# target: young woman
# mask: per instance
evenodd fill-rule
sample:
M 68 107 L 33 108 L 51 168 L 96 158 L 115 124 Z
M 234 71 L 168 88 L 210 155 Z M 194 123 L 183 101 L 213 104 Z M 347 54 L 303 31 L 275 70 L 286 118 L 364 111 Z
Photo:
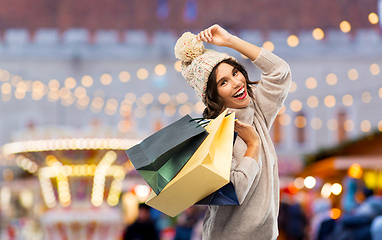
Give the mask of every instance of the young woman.
M 236 113 L 235 130 L 239 135 L 234 146 L 230 180 L 233 182 L 240 204 L 239 206 L 209 206 L 203 223 L 203 239 L 244 239 L 276 239 L 278 235 L 277 220 L 279 205 L 279 183 L 276 153 L 269 134 L 269 130 L 287 95 L 291 81 L 291 73 L 287 63 L 272 53 L 247 42 L 229 33 L 218 25 L 214 25 L 195 36 L 189 32 L 182 35 L 175 47 L 175 54 L 182 62 L 182 73 L 189 85 L 193 88 L 206 106 L 203 117 L 214 118 L 227 108 Z M 247 73 L 242 65 L 238 64 L 234 58 L 226 54 L 204 48 L 202 41 L 216 45 L 228 47 L 236 50 L 249 58 L 262 72 L 261 79 L 256 86 L 248 79 Z

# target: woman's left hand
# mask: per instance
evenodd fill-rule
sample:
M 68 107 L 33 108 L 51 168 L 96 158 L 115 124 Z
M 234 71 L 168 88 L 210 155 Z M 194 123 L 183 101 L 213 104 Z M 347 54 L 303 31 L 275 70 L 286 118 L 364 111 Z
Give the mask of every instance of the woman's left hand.
M 197 36 L 197 40 L 201 40 L 205 42 L 213 44 L 219 46 L 228 46 L 232 35 L 226 31 L 226 30 L 219 26 L 219 25 L 216 24 L 200 32 Z

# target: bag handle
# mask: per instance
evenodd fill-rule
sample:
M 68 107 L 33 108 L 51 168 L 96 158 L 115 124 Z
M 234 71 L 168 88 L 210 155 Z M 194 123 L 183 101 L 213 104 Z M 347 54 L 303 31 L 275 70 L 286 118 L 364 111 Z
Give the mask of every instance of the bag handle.
M 206 127 L 209 123 L 215 119 L 216 118 L 207 118 L 201 117 L 199 118 L 194 118 L 190 120 L 189 121 L 189 122 L 194 121 L 198 123 L 197 129 L 199 127 Z M 225 114 L 225 117 L 229 116 L 232 112 Z M 236 117 L 235 120 L 237 119 Z

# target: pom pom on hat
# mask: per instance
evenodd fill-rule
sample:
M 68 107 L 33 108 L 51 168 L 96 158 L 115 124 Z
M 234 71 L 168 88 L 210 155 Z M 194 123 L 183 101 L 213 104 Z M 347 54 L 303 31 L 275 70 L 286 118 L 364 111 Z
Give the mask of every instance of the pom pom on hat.
M 202 41 L 198 41 L 195 35 L 190 32 L 186 32 L 179 38 L 174 48 L 176 58 L 182 61 L 181 65 L 182 69 L 182 74 L 185 79 L 190 86 L 194 89 L 196 93 L 202 101 L 206 104 L 205 97 L 208 79 L 210 74 L 215 66 L 225 59 L 231 59 L 236 60 L 236 59 L 224 53 L 220 53 L 210 49 L 205 49 Z
M 192 62 L 192 60 L 199 56 L 203 54 L 205 50 L 204 47 L 203 42 L 196 39 L 196 35 L 191 33 L 192 32 L 185 32 L 178 40 L 174 48 L 175 52 L 175 56 L 180 60 L 186 62 Z

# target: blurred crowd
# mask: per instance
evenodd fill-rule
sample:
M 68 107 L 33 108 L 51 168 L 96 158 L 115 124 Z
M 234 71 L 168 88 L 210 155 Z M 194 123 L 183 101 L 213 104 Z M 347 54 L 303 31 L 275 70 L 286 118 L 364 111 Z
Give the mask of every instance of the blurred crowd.
M 344 190 L 341 196 L 339 204 L 340 209 L 334 208 L 332 199 L 328 198 L 316 198 L 310 203 L 303 202 L 297 198 L 288 198 L 284 196 L 280 204 L 279 225 L 280 235 L 278 239 L 285 240 L 302 240 L 306 239 L 315 240 L 382 240 L 382 197 L 377 193 L 363 186 L 360 191 L 359 187 L 361 179 L 347 178 L 344 181 Z M 338 210 L 337 214 L 333 209 Z
M 192 240 L 202 240 L 202 230 L 203 218 L 205 213 L 206 207 L 200 206 L 193 206 L 187 209 L 175 218 L 171 218 L 143 203 L 139 205 L 139 212 L 138 217 L 134 223 L 126 227 L 123 237 L 123 240 Z
M 360 179 L 346 178 L 344 181 L 344 190 L 340 197 L 338 202 L 333 203 L 333 199 L 329 198 L 316 198 L 311 202 L 307 202 L 301 195 L 288 193 L 281 191 L 281 196 L 279 220 L 279 240 L 352 240 L 382 240 L 382 196 L 378 193 L 367 188 L 363 185 L 360 190 Z M 140 204 L 139 209 L 139 215 L 134 223 L 126 227 L 123 240 L 143 240 L 147 239 L 154 240 L 198 240 L 202 239 L 202 225 L 206 207 L 200 206 L 193 206 L 182 213 L 175 218 L 171 218 L 160 212 L 144 204 Z M 337 217 L 333 211 L 334 207 L 340 207 L 340 213 Z

